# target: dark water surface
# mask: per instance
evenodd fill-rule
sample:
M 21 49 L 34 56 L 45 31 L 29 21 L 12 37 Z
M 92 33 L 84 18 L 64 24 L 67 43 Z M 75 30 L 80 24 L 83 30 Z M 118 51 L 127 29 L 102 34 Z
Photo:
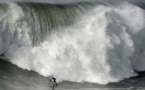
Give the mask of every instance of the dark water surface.
M 145 90 L 145 73 L 141 73 L 141 75 L 137 77 L 128 79 L 122 81 L 117 83 L 113 83 L 106 85 L 102 85 L 90 83 L 83 83 L 65 82 L 59 83 L 59 86 L 54 89 L 52 89 L 51 84 L 49 81 L 50 80 L 46 77 L 44 77 L 32 71 L 22 70 L 24 69 L 19 68 L 16 66 L 6 62 L 2 60 L 0 60 L 0 90 Z

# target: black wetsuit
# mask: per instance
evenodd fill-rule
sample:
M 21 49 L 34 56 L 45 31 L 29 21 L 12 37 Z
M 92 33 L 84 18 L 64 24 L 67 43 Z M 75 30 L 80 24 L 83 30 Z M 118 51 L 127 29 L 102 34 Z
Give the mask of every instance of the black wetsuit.
M 52 77 L 50 77 L 50 81 L 54 83 L 55 86 L 59 86 L 58 85 L 56 81 L 56 78 Z

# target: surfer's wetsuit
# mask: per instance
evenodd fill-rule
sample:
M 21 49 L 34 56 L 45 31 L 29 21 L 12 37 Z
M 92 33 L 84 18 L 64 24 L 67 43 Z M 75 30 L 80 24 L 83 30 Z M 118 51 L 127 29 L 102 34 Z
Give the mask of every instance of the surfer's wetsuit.
M 51 82 L 53 82 L 55 86 L 59 86 L 58 85 L 56 81 L 56 78 L 52 76 L 49 77 Z

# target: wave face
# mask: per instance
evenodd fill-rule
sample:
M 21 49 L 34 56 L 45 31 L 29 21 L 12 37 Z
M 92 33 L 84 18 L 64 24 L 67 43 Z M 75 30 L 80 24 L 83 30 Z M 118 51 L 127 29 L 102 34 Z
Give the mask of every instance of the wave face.
M 55 76 L 59 82 L 66 80 L 76 82 L 89 82 L 102 84 L 106 84 L 110 82 L 116 82 L 137 75 L 134 71 L 145 71 L 145 47 L 144 49 L 145 41 L 145 23 L 144 10 L 137 6 L 130 3 L 124 2 L 116 5 L 96 3 L 92 4 L 90 3 L 78 3 L 62 5 L 54 4 L 23 3 L 19 3 L 1 4 L 0 7 L 0 54 L 4 55 L 4 57 L 8 58 L 8 61 L 24 69 L 31 70 L 35 71 L 44 76 Z

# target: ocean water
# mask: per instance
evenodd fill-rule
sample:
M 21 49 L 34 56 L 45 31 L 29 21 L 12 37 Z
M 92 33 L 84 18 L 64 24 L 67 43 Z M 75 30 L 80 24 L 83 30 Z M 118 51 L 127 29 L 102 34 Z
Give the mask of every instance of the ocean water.
M 95 83 L 90 83 L 86 82 L 80 83 L 65 81 L 58 83 L 58 86 L 54 88 L 52 88 L 52 85 L 48 78 L 38 74 L 38 73 L 31 71 L 24 70 L 19 68 L 16 66 L 2 60 L 1 62 L 0 60 L 0 90 L 145 90 L 145 73 L 141 73 L 141 75 L 137 77 L 130 78 L 119 82 L 114 83 L 110 83 L 106 85 L 103 85 Z
M 0 3 L 0 58 L 1 56 L 0 65 L 0 73 L 1 77 L 0 88 L 2 90 L 72 90 L 76 89 L 81 90 L 114 90 L 118 89 L 125 90 L 144 90 L 144 73 L 137 73 L 145 70 L 145 34 L 145 19 L 144 2 L 133 2 L 135 3 L 124 1 L 114 2 L 98 1 L 93 2 L 77 2 L 61 4 L 39 3 L 30 2 Z M 59 84 L 59 87 L 53 88 L 51 83 L 48 78 L 50 76 L 54 76 Z

